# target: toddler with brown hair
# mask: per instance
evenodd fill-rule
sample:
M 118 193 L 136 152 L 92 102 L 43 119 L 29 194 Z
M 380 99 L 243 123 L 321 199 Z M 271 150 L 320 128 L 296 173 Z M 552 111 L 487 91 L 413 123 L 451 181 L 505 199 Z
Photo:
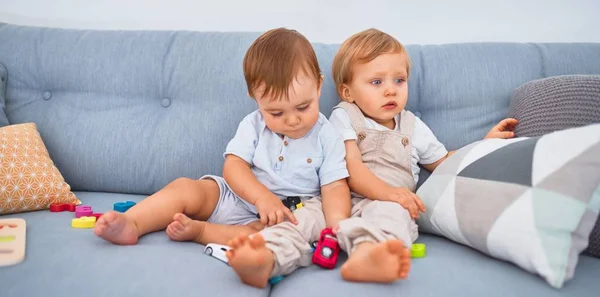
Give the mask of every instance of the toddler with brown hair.
M 208 175 L 197 180 L 180 178 L 123 213 L 111 211 L 101 217 L 95 227 L 95 234 L 115 244 L 136 244 L 139 237 L 150 232 L 166 229 L 167 234 L 171 239 L 179 241 L 193 241 L 203 244 L 213 243 L 226 244 L 233 236 L 253 234 L 265 226 L 280 226 L 280 230 L 287 229 L 301 230 L 323 229 L 325 224 L 324 208 L 328 225 L 350 215 L 350 195 L 346 180 L 348 173 L 344 158 L 344 142 L 319 109 L 319 100 L 323 80 L 316 56 L 308 39 L 295 31 L 281 28 L 271 30 L 258 37 L 246 52 L 243 67 L 249 95 L 257 102 L 258 109 L 246 116 L 239 125 L 235 135 L 226 147 L 223 177 Z M 303 200 L 304 206 L 295 214 L 281 201 L 288 200 Z M 285 250 L 289 248 L 295 251 L 310 249 L 308 245 L 300 247 L 280 247 Z M 277 237 L 276 231 L 272 231 L 267 239 Z M 232 265 L 240 262 L 234 259 Z

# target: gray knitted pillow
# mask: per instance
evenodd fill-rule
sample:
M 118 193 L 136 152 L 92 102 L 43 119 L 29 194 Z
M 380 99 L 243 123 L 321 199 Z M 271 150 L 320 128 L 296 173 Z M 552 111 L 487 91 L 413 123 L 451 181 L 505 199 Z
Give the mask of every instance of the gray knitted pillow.
M 531 81 L 524 84 L 515 90 L 511 99 L 509 110 L 509 116 L 518 119 L 519 123 L 515 128 L 515 136 L 534 137 L 560 130 L 588 125 L 600 122 L 600 75 L 562 75 Z M 600 258 L 600 219 L 598 219 L 593 230 L 590 235 L 588 247 L 583 253 Z
M 594 123 L 600 122 L 600 75 L 564 75 L 531 81 L 524 84 L 515 90 L 509 108 L 509 116 L 518 119 L 519 123 L 515 129 L 516 136 L 537 137 L 552 132 L 569 128 L 578 127 Z

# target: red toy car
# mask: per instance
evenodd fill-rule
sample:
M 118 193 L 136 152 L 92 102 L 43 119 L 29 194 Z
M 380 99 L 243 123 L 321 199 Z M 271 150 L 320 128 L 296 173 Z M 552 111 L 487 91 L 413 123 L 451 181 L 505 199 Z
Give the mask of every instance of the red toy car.
M 322 231 L 313 254 L 312 262 L 315 264 L 328 269 L 333 269 L 336 265 L 340 249 L 337 238 L 335 236 L 331 228 L 326 228 L 322 230 Z

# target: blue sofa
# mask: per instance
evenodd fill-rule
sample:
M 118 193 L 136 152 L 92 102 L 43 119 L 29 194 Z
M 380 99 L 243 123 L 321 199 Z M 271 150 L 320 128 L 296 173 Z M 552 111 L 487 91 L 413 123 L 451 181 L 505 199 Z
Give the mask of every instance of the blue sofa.
M 7 70 L 6 101 L 0 103 L 6 116 L 0 114 L 1 125 L 35 122 L 54 162 L 78 198 L 98 211 L 109 211 L 116 201 L 139 201 L 178 177 L 197 178 L 205 174 L 221 174 L 224 149 L 243 116 L 255 109 L 255 104 L 247 95 L 242 69 L 243 53 L 259 33 L 179 32 L 165 31 L 98 31 L 32 27 L 0 24 L 0 62 Z M 560 290 L 553 289 L 538 276 L 528 273 L 512 264 L 497 260 L 441 237 L 421 233 L 418 241 L 427 244 L 427 257 L 414 260 L 409 279 L 390 285 L 343 283 L 338 268 L 332 271 L 311 267 L 302 269 L 275 285 L 261 290 L 243 285 L 227 265 L 204 254 L 201 244 L 171 242 L 163 231 L 147 235 L 136 246 L 114 246 L 96 237 L 90 229 L 75 229 L 70 226 L 71 213 L 37 211 L 0 216 L 4 218 L 20 217 L 28 221 L 26 260 L 16 266 L 0 267 L 0 297 L 71 296 L 245 296 L 391 296 L 414 297 L 441 296 L 599 296 L 600 259 L 581 255 L 574 278 Z M 491 126 L 506 116 L 512 91 L 526 81 L 562 74 L 600 74 L 600 44 L 552 44 L 477 43 L 473 44 L 409 45 L 408 50 L 413 63 L 409 85 L 409 109 L 424 120 L 448 149 L 455 149 L 480 139 Z M 331 63 L 338 45 L 315 43 L 315 47 L 325 78 L 320 110 L 327 116 L 338 100 L 331 77 Z

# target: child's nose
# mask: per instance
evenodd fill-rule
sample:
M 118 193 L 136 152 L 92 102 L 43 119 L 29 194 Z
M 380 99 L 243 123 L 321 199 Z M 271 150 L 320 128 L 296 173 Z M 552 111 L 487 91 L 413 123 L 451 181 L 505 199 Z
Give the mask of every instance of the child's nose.
M 387 96 L 395 96 L 396 94 L 396 89 L 394 87 L 390 86 L 389 86 L 385 89 L 384 93 L 385 91 L 384 95 Z
M 291 126 L 295 126 L 299 124 L 300 122 L 300 118 L 296 116 L 291 116 L 286 119 L 287 125 Z

